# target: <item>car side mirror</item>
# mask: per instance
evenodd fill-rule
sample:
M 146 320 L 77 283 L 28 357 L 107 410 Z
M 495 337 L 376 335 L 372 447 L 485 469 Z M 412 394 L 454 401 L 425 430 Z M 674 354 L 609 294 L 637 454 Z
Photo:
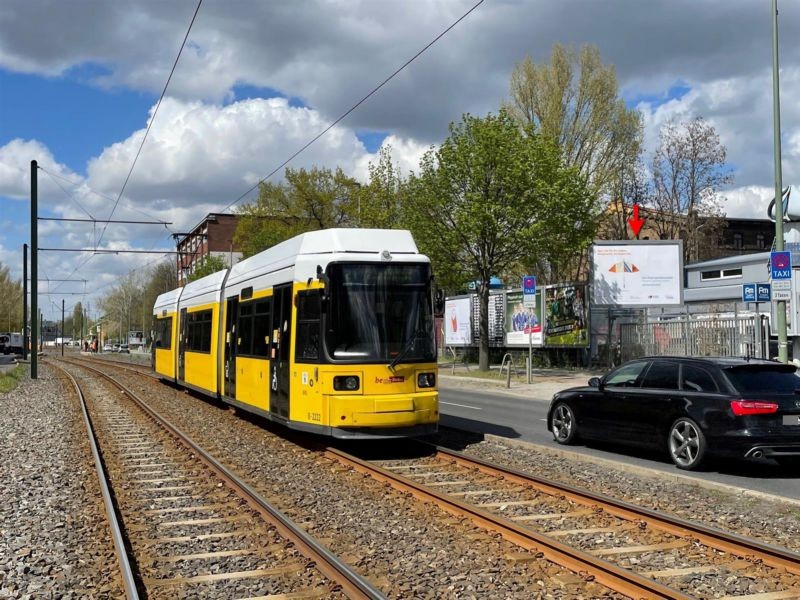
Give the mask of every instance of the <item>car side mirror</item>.
M 602 380 L 598 377 L 593 377 L 589 379 L 588 384 L 589 386 L 594 387 L 601 389 L 603 388 Z

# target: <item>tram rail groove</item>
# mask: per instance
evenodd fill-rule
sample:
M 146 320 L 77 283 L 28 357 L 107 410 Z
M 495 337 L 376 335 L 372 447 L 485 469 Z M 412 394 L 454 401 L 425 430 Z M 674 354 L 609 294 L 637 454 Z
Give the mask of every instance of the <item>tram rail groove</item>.
M 540 552 L 549 560 L 571 570 L 588 581 L 593 580 L 631 598 L 686 600 L 691 597 L 640 575 L 509 521 L 472 505 L 431 489 L 401 475 L 396 474 L 335 448 L 324 449 L 324 456 L 355 469 L 402 492 L 411 494 L 420 500 L 432 502 L 447 512 L 458 517 L 466 517 L 484 529 L 500 534 L 506 540 L 529 551 Z
M 265 499 L 256 491 L 168 420 L 157 412 L 126 386 L 110 375 L 82 363 L 60 358 L 56 362 L 63 362 L 92 372 L 109 382 L 134 402 L 148 417 L 186 449 L 192 452 L 222 480 L 233 492 L 239 496 L 283 537 L 294 542 L 299 552 L 308 559 L 319 572 L 337 585 L 339 591 L 353 600 L 385 600 L 385 595 L 338 557 L 331 552 Z
M 706 546 L 745 558 L 759 560 L 771 567 L 783 569 L 800 577 L 800 553 L 742 536 L 738 534 L 717 529 L 689 520 L 657 511 L 593 492 L 492 463 L 435 445 L 430 444 L 440 456 L 438 460 L 448 460 L 469 468 L 477 468 L 483 472 L 492 475 L 500 475 L 521 485 L 534 485 L 543 492 L 554 495 L 563 495 L 578 504 L 582 504 L 588 507 L 598 507 L 611 514 L 627 520 L 645 522 L 649 526 L 677 536 L 691 536 Z
M 548 535 L 520 525 L 505 517 L 488 511 L 427 485 L 428 481 L 419 481 L 395 472 L 400 469 L 420 469 L 423 465 L 403 467 L 397 464 L 386 468 L 329 446 L 322 452 L 328 457 L 424 501 L 432 502 L 452 514 L 471 519 L 480 526 L 497 533 L 523 548 L 542 552 L 545 557 L 572 570 L 582 577 L 593 576 L 595 581 L 634 598 L 694 598 L 689 592 L 655 582 L 657 575 L 639 574 L 631 568 L 613 563 L 559 541 Z M 437 455 L 425 457 L 446 464 L 453 464 L 532 491 L 582 505 L 587 513 L 602 513 L 676 537 L 676 543 L 683 543 L 688 540 L 738 559 L 754 568 L 772 568 L 778 584 L 786 587 L 786 575 L 796 578 L 800 571 L 800 555 L 789 550 L 657 512 L 562 484 L 546 480 L 423 442 L 437 451 Z M 793 581 L 785 588 L 770 592 L 725 596 L 726 600 L 737 598 L 744 600 L 776 600 L 784 598 L 800 598 L 800 587 Z M 721 566 L 712 563 L 709 568 L 686 568 L 701 573 Z M 453 481 L 459 485 L 465 481 Z M 444 482 L 433 484 L 441 486 Z
M 762 593 L 740 594 L 724 597 L 752 600 L 776 600 L 780 598 L 800 598 L 800 586 L 795 582 L 800 573 L 800 554 L 781 547 L 596 493 L 476 458 L 437 445 L 421 442 L 438 453 L 431 458 L 443 464 L 453 464 L 531 490 L 584 507 L 584 513 L 599 512 L 667 536 L 675 536 L 676 542 L 691 543 L 693 547 L 705 547 L 708 555 L 714 557 L 714 551 L 724 554 L 702 568 L 665 569 L 660 572 L 683 571 L 708 572 L 731 565 L 731 569 L 744 569 L 749 573 L 764 571 L 761 565 L 775 570 L 769 572 L 783 589 Z M 338 450 L 320 445 L 319 450 L 324 456 L 362 472 L 373 471 L 373 477 L 417 498 L 437 504 L 451 514 L 469 518 L 479 514 L 481 528 L 492 529 L 490 520 L 501 519 L 513 527 L 500 535 L 518 546 L 541 552 L 546 558 L 571 570 L 588 581 L 593 580 L 619 592 L 635 598 L 696 598 L 689 589 L 678 590 L 653 581 L 657 577 L 669 577 L 665 574 L 636 573 L 633 567 L 604 560 L 547 536 L 547 532 L 537 532 L 448 495 L 407 477 L 382 469 L 382 475 L 375 476 L 376 465 Z M 615 570 L 622 571 L 623 587 L 610 582 Z M 569 564 L 562 559 L 561 551 L 580 553 Z M 592 563 L 602 565 L 602 573 L 596 574 Z M 136 373 L 146 372 L 143 367 L 126 369 Z M 531 533 L 536 533 L 538 546 L 531 541 Z M 742 560 L 736 561 L 724 560 L 725 555 Z M 580 562 L 586 555 L 590 558 L 590 564 Z M 641 583 L 647 584 L 647 590 L 636 587 Z
M 112 499 L 106 471 L 98 447 L 97 438 L 88 412 L 84 395 L 77 381 L 68 371 L 61 369 L 73 386 L 78 397 L 97 474 L 102 497 L 106 512 L 117 559 L 119 564 L 125 595 L 128 600 L 140 600 L 136 584 L 136 579 L 133 573 L 115 505 Z

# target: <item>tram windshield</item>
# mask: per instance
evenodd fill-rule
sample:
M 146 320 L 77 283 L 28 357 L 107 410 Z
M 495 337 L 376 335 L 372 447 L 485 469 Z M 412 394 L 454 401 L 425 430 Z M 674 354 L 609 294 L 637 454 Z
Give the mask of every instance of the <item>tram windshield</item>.
M 336 361 L 363 362 L 391 362 L 401 355 L 402 362 L 430 361 L 435 359 L 434 325 L 431 301 L 431 277 L 429 264 L 337 263 L 328 266 L 328 301 L 325 341 L 329 357 Z

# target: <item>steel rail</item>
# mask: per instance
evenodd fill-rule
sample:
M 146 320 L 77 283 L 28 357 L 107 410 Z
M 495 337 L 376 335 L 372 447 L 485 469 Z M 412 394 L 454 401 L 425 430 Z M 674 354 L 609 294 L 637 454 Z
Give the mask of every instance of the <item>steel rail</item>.
M 84 395 L 80 386 L 73 376 L 68 371 L 56 365 L 58 369 L 66 375 L 73 385 L 79 399 L 84 423 L 86 427 L 103 500 L 108 519 L 116 555 L 119 563 L 125 594 L 128 600 L 139 600 L 135 578 L 130 563 L 113 501 L 111 497 L 105 470 L 98 448 L 97 439 L 87 409 Z
M 127 396 L 154 421 L 213 470 L 239 495 L 283 536 L 295 542 L 299 551 L 311 561 L 318 570 L 339 587 L 346 596 L 355 600 L 385 600 L 386 596 L 339 558 L 322 545 L 309 534 L 266 500 L 254 489 L 202 448 L 195 441 L 152 408 L 127 387 L 112 376 L 92 367 L 82 364 L 64 360 L 69 363 L 93 372 L 110 382 Z
M 382 468 L 335 448 L 328 447 L 322 452 L 329 458 L 390 485 L 396 489 L 424 501 L 432 502 L 444 510 L 458 517 L 466 517 L 481 527 L 497 533 L 513 544 L 531 551 L 541 552 L 547 559 L 568 569 L 587 579 L 592 578 L 597 582 L 620 593 L 633 598 L 687 600 L 691 597 L 648 578 L 550 538 L 474 506 L 431 489 L 412 480 Z
M 653 528 L 681 537 L 691 536 L 704 545 L 745 558 L 757 558 L 766 565 L 776 568 L 782 568 L 795 575 L 800 575 L 800 553 L 687 520 L 579 488 L 492 463 L 435 445 L 429 444 L 441 455 L 440 460 L 449 460 L 466 467 L 477 468 L 487 474 L 504 476 L 505 480 L 528 486 L 533 485 L 544 492 L 552 495 L 563 496 L 579 504 L 587 506 L 598 506 L 608 513 L 629 521 L 643 521 Z

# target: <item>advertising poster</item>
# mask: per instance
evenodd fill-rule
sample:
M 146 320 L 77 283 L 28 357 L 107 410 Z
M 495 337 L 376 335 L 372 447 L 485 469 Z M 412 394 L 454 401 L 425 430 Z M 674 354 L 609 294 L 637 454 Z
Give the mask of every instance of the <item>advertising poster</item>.
M 505 340 L 507 347 L 518 346 L 528 347 L 530 334 L 531 338 L 530 343 L 534 346 L 541 346 L 543 342 L 542 313 L 543 304 L 541 291 L 536 292 L 536 306 L 532 308 L 524 308 L 522 291 L 508 291 L 506 295 L 505 326 Z
M 545 341 L 547 347 L 586 347 L 589 343 L 587 287 L 584 283 L 575 285 L 549 286 L 545 288 L 545 307 Z
M 682 304 L 682 285 L 683 281 L 682 248 L 681 242 L 631 241 L 627 242 L 595 243 L 592 248 L 592 297 L 595 305 L 610 306 L 649 306 L 658 305 L 665 306 Z
M 471 300 L 469 297 L 459 298 L 447 299 L 445 303 L 445 314 L 444 318 L 445 336 L 445 345 L 462 346 L 471 344 L 471 325 L 470 321 L 471 307 Z

